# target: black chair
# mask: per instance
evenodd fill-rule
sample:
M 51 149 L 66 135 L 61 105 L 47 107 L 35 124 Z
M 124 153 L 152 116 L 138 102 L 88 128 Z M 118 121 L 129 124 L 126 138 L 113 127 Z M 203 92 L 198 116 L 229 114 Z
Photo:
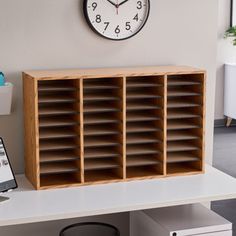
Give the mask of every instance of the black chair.
M 118 229 L 114 226 L 108 224 L 102 223 L 92 222 L 88 222 L 86 223 L 80 223 L 74 224 L 64 228 L 60 233 L 60 236 L 120 236 L 120 233 Z

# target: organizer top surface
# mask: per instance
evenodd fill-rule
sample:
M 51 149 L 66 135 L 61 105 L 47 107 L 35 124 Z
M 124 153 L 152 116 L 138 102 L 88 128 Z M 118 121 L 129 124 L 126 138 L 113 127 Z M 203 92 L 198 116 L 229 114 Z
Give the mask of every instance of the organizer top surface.
M 145 213 L 155 221 L 161 225 L 170 232 L 176 232 L 181 233 L 181 235 L 195 235 L 206 233 L 216 232 L 217 231 L 232 230 L 232 223 L 200 204 L 192 204 L 188 205 L 185 205 L 170 207 L 159 208 L 159 209 L 146 210 Z
M 67 189 L 59 189 L 35 191 L 24 176 L 18 176 L 19 189 L 10 193 L 4 194 L 10 198 L 10 201 L 0 205 L 0 226 L 12 225 L 72 218 L 123 212 L 150 209 L 161 207 L 180 205 L 209 201 L 236 198 L 236 179 L 212 167 L 207 165 L 205 175 L 184 176 L 178 177 L 120 183 L 114 183 L 107 185 L 102 185 L 86 186 Z
M 187 66 L 155 66 L 151 67 L 135 67 L 113 68 L 107 68 L 85 69 L 62 70 L 34 70 L 22 72 L 26 75 L 28 75 L 28 78 L 40 79 L 40 80 L 53 78 L 54 79 L 67 79 L 90 78 L 97 77 L 95 78 L 104 77 L 111 77 L 134 76 L 151 75 L 178 74 L 182 74 L 201 73 L 205 73 L 205 71 L 200 69 Z

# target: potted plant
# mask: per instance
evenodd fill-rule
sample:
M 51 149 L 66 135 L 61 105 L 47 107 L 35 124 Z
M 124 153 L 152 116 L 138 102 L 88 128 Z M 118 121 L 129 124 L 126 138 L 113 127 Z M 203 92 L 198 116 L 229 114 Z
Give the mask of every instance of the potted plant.
M 232 39 L 232 42 L 235 47 L 236 45 L 236 26 L 232 26 L 234 27 L 231 27 L 226 31 L 224 36 L 225 38 L 229 38 Z

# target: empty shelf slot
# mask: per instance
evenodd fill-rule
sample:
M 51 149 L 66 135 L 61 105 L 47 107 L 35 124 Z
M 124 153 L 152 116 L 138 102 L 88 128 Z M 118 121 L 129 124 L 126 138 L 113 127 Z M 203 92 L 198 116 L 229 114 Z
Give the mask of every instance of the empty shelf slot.
M 159 147 L 156 145 L 151 145 L 145 144 L 147 145 L 127 145 L 127 151 L 126 149 L 127 156 L 135 155 L 139 155 L 144 154 L 142 155 L 149 154 L 159 154 L 160 152 Z
M 47 84 L 43 85 L 40 85 L 38 89 L 39 92 L 51 92 L 66 91 L 76 91 L 76 87 L 71 86 L 66 87 L 62 85 L 54 85 Z
M 138 167 L 128 167 L 127 170 L 127 178 L 136 178 L 149 177 L 153 177 L 161 175 L 160 171 L 158 171 L 158 169 L 152 166 L 148 166 L 142 167 L 144 166 L 140 166 Z
M 66 150 L 68 151 L 48 151 L 40 152 L 40 161 L 41 163 L 48 162 L 53 162 L 57 161 L 58 162 L 63 161 L 67 161 L 72 160 L 79 159 L 79 157 L 80 156 L 76 155 L 75 151 L 71 150 Z
M 109 112 L 105 113 L 104 115 L 104 113 L 93 115 L 95 114 L 88 114 L 84 115 L 84 124 L 95 124 L 114 123 L 118 123 L 122 121 L 118 120 L 122 117 L 121 113 L 117 112 Z
M 126 83 L 128 88 L 140 88 L 138 87 L 145 88 L 156 87 L 163 86 L 164 84 L 164 76 L 136 76 L 132 77 L 127 77 L 127 81 Z
M 76 114 L 78 113 L 75 109 L 74 107 L 66 105 L 67 106 L 63 105 L 59 106 L 53 105 L 49 105 L 51 106 L 47 106 L 39 107 L 39 114 L 40 116 L 45 115 L 55 115 L 72 114 Z
M 156 113 L 156 114 L 149 112 L 148 113 L 144 112 L 128 112 L 127 114 L 127 118 L 125 119 L 129 122 L 144 121 L 152 121 L 159 120 L 161 116 L 161 114 Z
M 121 77 L 113 78 L 115 77 L 111 78 L 112 77 L 108 78 L 87 78 L 83 80 L 83 84 L 84 88 L 87 88 L 91 86 L 98 86 L 96 87 L 103 86 L 101 87 L 106 86 L 121 87 L 121 85 L 120 85 L 123 78 Z
M 116 157 L 121 155 L 118 150 L 114 147 L 109 147 L 103 148 L 103 147 L 98 148 L 94 147 L 96 148 L 86 148 L 85 147 L 84 154 L 85 159 L 94 158 L 99 158 L 112 157 Z
M 108 158 L 110 159 L 106 158 L 108 159 L 93 159 L 85 160 L 84 167 L 85 170 L 100 170 L 111 169 L 118 168 L 119 166 L 119 164 L 112 159 Z
M 150 133 L 136 133 L 138 134 L 134 133 L 136 134 L 127 134 L 127 144 L 138 144 L 153 143 L 157 143 L 161 142 L 161 141 L 156 134 Z
M 143 81 L 139 81 L 133 80 L 135 81 L 130 80 L 126 82 L 128 83 L 127 84 L 126 87 L 129 88 L 143 88 L 156 87 L 160 87 L 164 85 L 162 84 L 155 83 L 153 82 L 148 82 L 146 79 L 143 83 Z
M 191 128 L 197 128 L 201 126 L 201 119 L 197 119 L 199 118 L 195 119 L 183 119 L 169 120 L 167 124 L 167 129 L 170 130 L 188 129 Z
M 169 152 L 186 151 L 191 150 L 195 150 L 199 149 L 198 145 L 193 142 L 187 141 L 170 141 L 169 143 L 168 141 L 167 147 L 167 151 Z
M 106 103 L 85 103 L 84 106 L 84 112 L 86 113 L 90 113 L 105 112 L 116 111 L 120 111 L 122 110 L 122 106 L 121 103 L 116 103 L 112 104 L 108 102 L 104 102 Z
M 65 186 L 68 187 L 68 185 L 71 185 L 80 183 L 78 176 L 77 177 L 76 173 L 72 173 L 68 172 L 70 173 L 53 174 L 49 174 L 41 175 L 40 178 L 40 185 L 42 188 L 53 187 L 55 186 L 56 187 L 60 186 L 61 187 Z
M 104 101 L 121 100 L 119 97 L 113 95 L 105 94 L 85 94 L 84 97 L 84 101 L 91 101 L 95 102 Z
M 127 133 L 131 133 L 146 132 L 157 131 L 161 131 L 161 129 L 157 127 L 159 126 L 151 123 L 145 122 L 134 122 L 136 123 L 132 122 L 134 123 L 127 123 L 127 128 L 126 126 Z
M 128 167 L 145 166 L 154 165 L 159 164 L 159 162 L 156 156 L 149 155 L 149 156 L 142 155 L 138 155 L 136 156 L 131 156 L 127 157 L 127 165 Z
M 114 169 L 109 169 L 105 171 L 103 170 L 91 170 L 85 171 L 85 182 L 98 182 L 105 181 L 103 182 L 109 181 L 122 179 L 118 174 L 116 170 Z
M 75 117 L 67 116 L 57 116 L 55 117 L 43 117 L 39 119 L 39 126 L 40 128 L 49 127 L 54 127 L 69 126 L 73 126 L 79 123 L 75 120 Z
M 167 173 L 168 175 L 181 174 L 185 174 L 190 173 L 188 174 L 194 173 L 198 173 L 198 172 L 200 173 L 201 172 L 200 168 L 195 168 L 195 167 L 191 165 L 190 166 L 188 162 L 184 163 L 171 163 L 167 165 Z M 192 163 L 191 161 L 190 163 Z
M 169 77 L 168 82 L 168 86 L 182 86 L 197 85 L 201 84 L 201 82 L 188 80 L 186 77 L 186 79 L 182 78 L 178 79 L 179 78 L 175 79 L 175 78 L 170 79 Z
M 148 91 L 127 91 L 127 99 L 135 99 L 138 98 L 136 99 L 144 98 L 142 99 L 147 98 L 161 98 L 161 96 L 157 94 L 152 93 Z
M 183 108 L 185 109 L 179 108 L 181 109 L 168 109 L 167 116 L 168 119 L 181 119 L 186 118 L 201 117 L 201 113 L 202 113 L 201 109 L 197 108 Z
M 87 136 L 91 136 L 91 135 L 95 136 L 97 135 L 101 135 L 116 134 L 122 132 L 118 129 L 120 129 L 119 126 L 110 124 L 108 125 L 86 125 L 84 128 L 84 134 Z
M 109 146 L 113 146 L 120 145 L 119 140 L 119 138 L 118 137 L 110 136 L 97 136 L 95 137 L 85 137 L 84 142 L 84 146 L 87 147 L 94 147 L 105 146 L 103 147 Z
M 39 135 L 40 139 L 44 139 L 57 138 L 63 138 L 72 137 L 76 137 L 77 135 L 75 131 L 76 130 L 69 127 L 65 128 L 66 127 L 55 128 L 51 127 L 53 128 L 46 128 L 40 129 Z
M 199 92 L 195 92 L 190 90 L 184 89 L 168 89 L 168 94 L 167 92 L 168 97 L 176 97 L 191 96 L 198 96 L 202 94 Z
M 200 160 L 197 156 L 190 152 L 179 152 L 175 153 L 168 153 L 167 158 L 167 163 L 178 163 L 187 162 L 198 161 Z
M 39 94 L 39 100 L 38 98 L 39 103 L 67 103 L 76 102 L 76 98 L 75 97 L 70 95 L 71 94 L 57 94 L 52 93 L 48 94 Z
M 140 101 L 136 100 L 138 101 L 128 101 L 127 104 L 127 111 L 134 111 L 139 110 L 137 111 L 144 110 L 150 110 L 161 109 L 161 106 L 156 103 L 152 103 L 148 101 L 143 102 L 145 101 L 142 100 Z
M 38 84 L 38 91 L 48 91 L 52 92 L 61 91 L 73 91 L 77 89 L 75 83 L 76 80 L 49 80 L 47 81 L 39 81 Z
M 196 139 L 200 138 L 199 130 L 197 130 L 197 131 L 193 129 L 194 130 L 189 129 L 191 130 L 176 130 L 168 131 L 167 136 L 167 140 L 170 141 L 185 140 L 189 140 Z
M 40 143 L 40 149 L 41 151 L 54 150 L 63 150 L 77 148 L 77 146 L 74 139 L 69 139 L 68 137 L 68 139 L 46 140 L 41 140 Z
M 185 99 L 181 98 L 177 98 L 173 99 L 174 98 L 168 99 L 167 106 L 167 108 L 175 108 L 192 107 L 201 106 L 201 102 L 202 98 L 201 99 L 197 99 L 199 98 L 197 97 L 196 96 L 194 100 L 193 97 L 186 97 Z
M 201 74 L 191 74 L 169 75 L 167 81 L 169 86 L 190 85 L 196 85 L 203 84 L 204 79 L 204 75 L 203 73 Z
M 78 169 L 75 162 L 62 162 L 56 163 L 57 162 L 53 163 L 42 163 L 40 166 L 40 174 L 47 174 L 68 172 L 73 172 L 78 171 Z
M 94 82 L 90 83 L 84 83 L 84 89 L 89 90 L 87 91 L 92 90 L 113 90 L 121 88 L 117 85 L 109 84 L 102 82 L 104 83 L 97 82 Z

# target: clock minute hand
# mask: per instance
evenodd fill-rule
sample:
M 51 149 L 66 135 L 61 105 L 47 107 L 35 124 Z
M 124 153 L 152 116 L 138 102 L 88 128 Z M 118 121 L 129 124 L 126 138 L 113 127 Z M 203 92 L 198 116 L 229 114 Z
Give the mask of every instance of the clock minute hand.
M 120 6 L 129 1 L 130 0 L 125 0 L 119 4 L 117 5 Z
M 117 7 L 117 5 L 113 2 L 110 0 L 106 0 L 114 6 Z

